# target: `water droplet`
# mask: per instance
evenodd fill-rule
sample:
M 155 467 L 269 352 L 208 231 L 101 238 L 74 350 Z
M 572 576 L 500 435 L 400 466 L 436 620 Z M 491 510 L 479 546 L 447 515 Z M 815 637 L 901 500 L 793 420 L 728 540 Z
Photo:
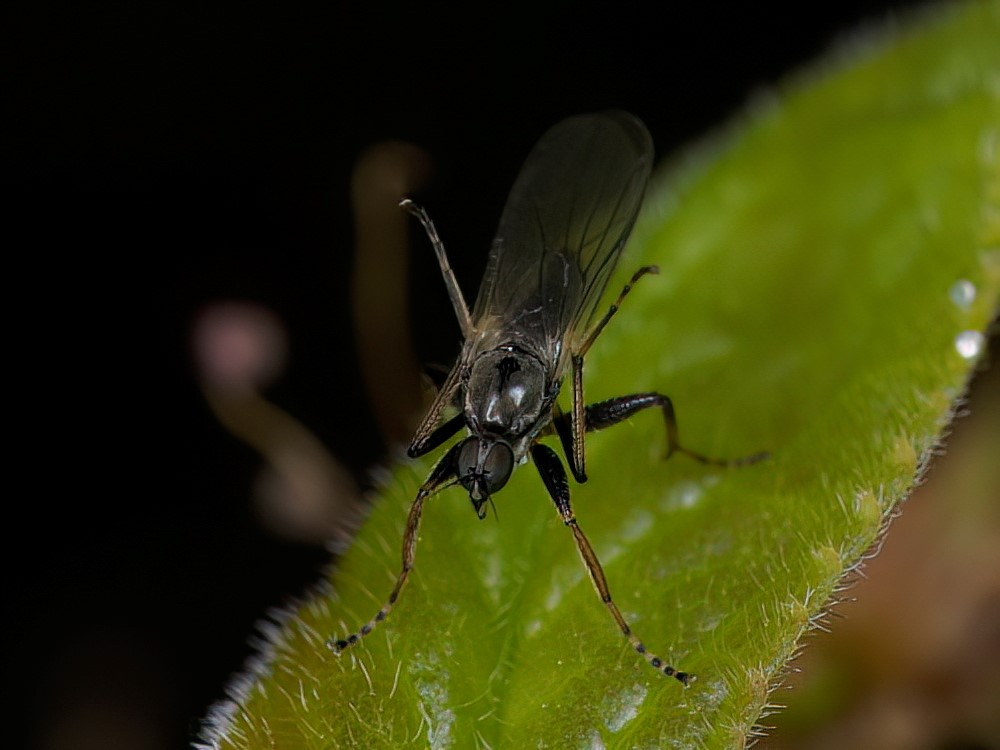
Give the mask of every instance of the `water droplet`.
M 985 337 L 978 331 L 969 330 L 959 333 L 955 340 L 955 345 L 956 349 L 961 356 L 966 359 L 971 359 L 977 357 L 982 350 L 985 343 Z
M 952 302 L 958 307 L 963 310 L 968 310 L 975 298 L 976 294 L 976 287 L 968 280 L 962 279 L 954 283 L 949 291 L 949 296 Z

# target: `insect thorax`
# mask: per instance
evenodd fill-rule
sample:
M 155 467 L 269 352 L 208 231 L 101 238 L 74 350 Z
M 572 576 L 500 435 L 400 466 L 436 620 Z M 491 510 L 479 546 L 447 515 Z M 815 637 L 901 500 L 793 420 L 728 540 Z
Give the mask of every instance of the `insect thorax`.
M 502 346 L 481 354 L 473 361 L 464 384 L 464 406 L 466 417 L 473 431 L 492 434 L 513 442 L 529 433 L 535 433 L 544 426 L 551 414 L 551 405 L 555 394 L 546 369 L 538 357 L 516 346 Z

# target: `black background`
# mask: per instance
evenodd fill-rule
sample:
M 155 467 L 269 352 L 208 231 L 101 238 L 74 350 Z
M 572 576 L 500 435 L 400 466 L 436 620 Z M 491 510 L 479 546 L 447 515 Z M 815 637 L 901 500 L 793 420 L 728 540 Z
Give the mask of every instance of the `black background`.
M 465 289 L 474 290 L 505 195 L 524 155 L 545 128 L 569 114 L 611 107 L 630 109 L 646 121 L 662 156 L 722 124 L 749 100 L 866 20 L 882 21 L 902 6 L 881 2 L 798 3 L 793 6 L 606 3 L 540 1 L 526 5 L 472 5 L 446 10 L 419 3 L 184 6 L 150 2 L 21 8 L 5 24 L 6 69 L 2 180 L 9 214 L 7 291 L 11 429 L 15 446 L 8 470 L 6 532 L 7 688 L 27 743 L 58 747 L 60 721 L 89 701 L 121 706 L 148 726 L 149 748 L 182 746 L 197 729 L 198 719 L 250 653 L 246 640 L 265 610 L 302 591 L 329 557 L 324 550 L 282 541 L 261 528 L 247 499 L 259 459 L 217 425 L 199 393 L 188 346 L 192 317 L 203 304 L 222 298 L 256 299 L 281 315 L 292 338 L 289 370 L 268 395 L 315 431 L 359 476 L 383 454 L 356 373 L 347 297 L 352 232 L 347 189 L 352 162 L 366 146 L 388 137 L 424 146 L 436 159 L 436 178 L 426 201 L 443 232 Z M 447 361 L 459 339 L 430 252 L 416 260 L 414 287 L 426 291 L 413 314 L 419 353 L 428 360 Z

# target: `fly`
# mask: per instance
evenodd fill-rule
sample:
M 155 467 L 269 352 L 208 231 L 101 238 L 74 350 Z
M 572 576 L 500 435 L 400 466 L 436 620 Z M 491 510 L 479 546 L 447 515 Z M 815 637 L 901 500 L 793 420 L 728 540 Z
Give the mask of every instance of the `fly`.
M 584 433 L 612 426 L 649 407 L 661 408 L 667 435 L 666 457 L 678 452 L 704 463 L 731 466 L 756 462 L 765 453 L 730 461 L 709 458 L 681 447 L 672 403 L 667 396 L 654 392 L 632 394 L 585 406 L 583 395 L 583 363 L 586 354 L 641 276 L 658 273 L 657 266 L 640 267 L 605 314 L 593 323 L 598 305 L 629 236 L 641 206 L 653 160 L 652 139 L 642 122 L 628 113 L 615 111 L 572 117 L 549 129 L 529 154 L 512 189 L 500 221 L 474 308 L 469 311 L 434 225 L 424 210 L 406 198 L 400 204 L 421 222 L 434 248 L 464 339 L 461 353 L 419 426 L 407 452 L 410 457 L 425 455 L 465 428 L 469 434 L 447 451 L 418 491 L 410 509 L 402 543 L 402 568 L 384 606 L 356 633 L 328 644 L 337 654 L 357 642 L 388 616 L 412 570 L 418 529 L 425 499 L 456 483 L 466 489 L 478 518 L 485 519 L 487 502 L 506 485 L 515 467 L 530 456 L 564 524 L 569 528 L 597 593 L 634 649 L 654 668 L 687 684 L 689 677 L 646 649 L 614 604 L 602 566 L 572 511 L 566 471 L 556 451 L 538 441 L 544 435 L 557 434 L 576 482 L 586 482 Z M 565 375 L 572 377 L 572 412 L 561 414 L 555 402 Z M 448 406 L 459 406 L 459 414 L 442 422 Z

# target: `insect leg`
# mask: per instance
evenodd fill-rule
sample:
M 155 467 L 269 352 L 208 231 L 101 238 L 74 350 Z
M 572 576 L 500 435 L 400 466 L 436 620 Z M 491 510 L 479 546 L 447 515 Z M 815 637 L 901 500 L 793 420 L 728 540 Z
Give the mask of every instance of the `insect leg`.
M 409 456 L 414 457 L 422 455 L 430 451 L 439 446 L 453 436 L 465 423 L 465 418 L 464 413 L 460 412 L 446 422 L 435 429 L 419 446 L 419 452 L 411 452 Z
M 443 411 L 452 401 L 460 385 L 460 368 L 456 365 L 446 379 L 437 394 L 432 404 L 419 425 L 407 451 L 408 455 L 412 458 L 422 455 L 429 450 L 428 446 L 437 434 L 439 420 Z
M 570 467 L 575 479 L 580 483 L 586 482 L 584 433 L 586 429 L 585 424 L 583 389 L 583 357 L 617 311 L 635 283 L 643 276 L 650 273 L 659 274 L 658 266 L 644 266 L 637 270 L 622 290 L 614 303 L 586 338 L 578 351 L 574 352 L 572 359 L 573 371 L 572 393 L 573 399 L 572 417 L 568 432 L 565 428 L 559 430 L 564 449 L 570 462 Z
M 580 554 L 598 594 L 612 615 L 621 631 L 626 637 L 634 649 L 653 667 L 667 676 L 672 676 L 687 685 L 689 678 L 687 673 L 678 671 L 664 662 L 661 658 L 649 652 L 630 627 L 613 600 L 601 565 L 587 538 L 579 526 L 571 509 L 568 483 L 562 464 L 554 451 L 543 444 L 535 444 L 532 448 L 532 457 L 544 483 L 564 523 L 572 532 Z
M 624 287 L 616 300 L 590 333 L 580 348 L 575 354 L 582 358 L 618 310 L 626 297 L 640 278 L 647 274 L 659 274 L 659 266 L 651 265 L 639 268 Z
M 661 407 L 664 418 L 668 441 L 665 459 L 670 457 L 674 452 L 682 453 L 704 464 L 733 467 L 749 465 L 769 457 L 769 452 L 762 452 L 734 459 L 717 459 L 694 452 L 682 446 L 679 440 L 677 421 L 673 405 L 670 398 L 662 394 L 653 392 L 622 396 L 587 406 L 584 411 L 585 431 L 598 430 L 615 425 L 629 418 L 641 410 L 652 407 Z M 564 449 L 569 453 L 566 442 L 569 432 L 565 414 L 556 419 L 556 428 L 563 441 Z
M 416 542 L 424 501 L 440 489 L 454 477 L 457 452 L 462 447 L 460 443 L 455 446 L 440 460 L 419 490 L 415 499 L 410 508 L 402 545 L 402 569 L 398 575 L 394 586 L 386 602 L 372 619 L 355 632 L 343 639 L 327 641 L 327 646 L 338 655 L 348 647 L 355 644 L 368 634 L 389 615 L 401 591 L 407 580 L 414 563 Z
M 425 210 L 408 198 L 404 198 L 399 205 L 418 219 L 421 223 L 431 242 L 436 255 L 464 338 L 469 340 L 473 333 L 473 327 L 470 312 L 447 257 L 444 246 L 437 233 L 435 226 Z
M 586 417 L 583 390 L 583 356 L 573 356 L 572 361 L 573 378 L 572 387 L 572 411 L 569 416 L 571 421 L 568 429 L 560 429 L 561 420 L 557 422 L 557 428 L 570 464 L 570 468 L 576 480 L 581 484 L 587 481 L 585 466 L 585 442 L 584 435 L 586 428 Z

